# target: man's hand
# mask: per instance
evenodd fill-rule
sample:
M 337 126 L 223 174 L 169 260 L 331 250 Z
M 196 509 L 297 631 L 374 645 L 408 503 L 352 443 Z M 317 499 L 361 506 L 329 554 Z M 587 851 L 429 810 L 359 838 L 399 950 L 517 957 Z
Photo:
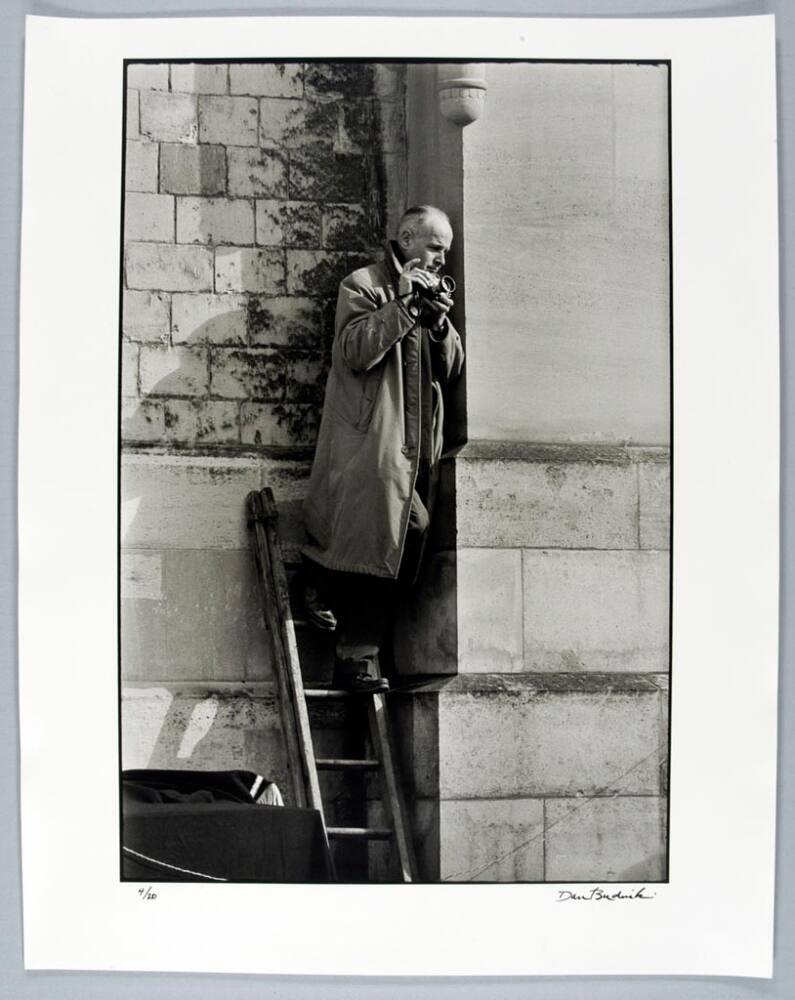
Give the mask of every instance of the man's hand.
M 430 288 L 433 284 L 435 279 L 433 275 L 418 266 L 421 261 L 420 257 L 407 261 L 401 271 L 399 282 L 398 293 L 401 297 L 411 294 L 415 286 Z
M 454 300 L 446 293 L 441 292 L 430 299 L 423 301 L 422 310 L 423 318 L 430 320 L 429 325 L 432 330 L 439 331 L 443 329 L 445 318 L 454 304 Z

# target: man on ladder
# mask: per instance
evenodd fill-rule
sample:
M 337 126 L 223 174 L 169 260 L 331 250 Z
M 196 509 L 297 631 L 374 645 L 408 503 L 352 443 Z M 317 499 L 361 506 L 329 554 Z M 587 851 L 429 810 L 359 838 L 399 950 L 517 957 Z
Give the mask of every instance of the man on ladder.
M 463 362 L 462 341 L 448 318 L 455 283 L 441 272 L 454 235 L 447 215 L 436 207 L 425 205 L 408 209 L 400 220 L 396 240 L 388 242 L 384 260 L 353 272 L 340 283 L 331 366 L 304 513 L 309 542 L 303 551 L 306 561 L 305 606 L 309 618 L 317 627 L 338 630 L 333 686 L 364 694 L 387 690 L 388 682 L 379 676 L 377 660 L 395 605 L 399 586 L 416 582 L 433 507 L 442 442 L 442 387 L 459 377 Z

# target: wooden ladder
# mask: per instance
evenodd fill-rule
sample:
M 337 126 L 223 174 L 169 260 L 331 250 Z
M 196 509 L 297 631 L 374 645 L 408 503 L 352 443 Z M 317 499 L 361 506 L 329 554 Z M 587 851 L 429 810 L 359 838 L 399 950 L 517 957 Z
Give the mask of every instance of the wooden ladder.
M 246 501 L 247 520 L 262 591 L 265 624 L 270 635 L 278 684 L 278 696 L 294 802 L 297 806 L 315 809 L 320 813 L 326 840 L 387 841 L 391 843 L 401 881 L 410 882 L 416 879 L 416 867 L 399 778 L 388 716 L 386 697 L 383 693 L 355 694 L 334 688 L 304 688 L 295 631 L 297 622 L 293 618 L 287 577 L 278 530 L 278 514 L 272 491 L 268 487 L 248 494 Z M 315 757 L 307 700 L 339 700 L 355 699 L 366 704 L 372 757 L 359 759 Z M 317 773 L 321 771 L 380 772 L 385 826 L 328 827 Z

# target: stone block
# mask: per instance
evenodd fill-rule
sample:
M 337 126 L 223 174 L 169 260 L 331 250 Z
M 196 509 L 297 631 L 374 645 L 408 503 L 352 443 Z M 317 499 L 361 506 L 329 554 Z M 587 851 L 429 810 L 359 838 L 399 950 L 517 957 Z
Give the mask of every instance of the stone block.
M 226 155 L 223 147 L 210 145 L 198 146 L 165 143 L 161 145 L 160 164 L 160 190 L 174 194 L 211 196 L 225 193 L 226 188 Z
M 666 802 L 656 796 L 630 797 L 546 800 L 546 879 L 550 881 L 627 882 L 659 881 L 666 878 Z
M 570 672 L 588 671 L 605 672 L 665 672 L 668 668 L 668 625 L 669 619 L 668 554 L 663 552 L 623 551 L 526 551 L 524 555 L 524 670 L 533 671 Z
M 279 250 L 264 250 L 234 247 L 218 249 L 215 256 L 215 284 L 217 292 L 238 291 L 271 294 L 276 295 L 284 291 L 284 254 Z
M 148 64 L 144 63 L 130 63 L 127 68 L 127 86 L 130 88 L 169 91 L 169 66 L 165 63 Z
M 536 799 L 505 800 L 491 799 L 478 801 L 456 800 L 441 801 L 439 809 L 440 841 L 439 875 L 442 880 L 453 882 L 539 882 L 544 880 L 544 826 L 543 801 Z
M 396 232 L 400 218 L 408 202 L 406 161 L 405 154 L 384 154 L 383 159 L 386 188 L 386 232 L 391 233 Z
M 206 350 L 202 348 L 142 345 L 140 363 L 140 391 L 143 396 L 202 396 L 207 394 L 209 381 Z
M 122 398 L 121 413 L 121 432 L 122 440 L 128 443 L 132 442 L 149 443 L 161 441 L 165 431 L 163 403 L 159 401 L 141 399 L 136 396 Z
M 125 553 L 120 562 L 120 579 L 121 595 L 123 599 L 140 600 L 161 600 L 163 596 L 162 579 L 162 555 L 158 552 L 141 552 L 131 551 Z
M 340 281 L 353 269 L 347 257 L 343 253 L 306 250 L 287 250 L 287 288 L 290 295 L 310 295 L 317 298 L 323 296 L 336 296 Z
M 260 695 L 256 687 L 250 690 L 243 686 L 238 690 L 220 689 L 211 683 L 196 684 L 187 689 L 167 682 L 143 685 L 131 682 L 124 687 L 122 695 L 122 767 L 127 768 L 200 769 L 207 770 L 245 769 L 274 779 L 289 804 L 291 789 L 287 776 L 285 751 L 276 701 L 272 694 Z
M 243 443 L 258 446 L 310 446 L 315 443 L 319 424 L 319 414 L 317 406 L 309 404 L 288 403 L 275 405 L 244 402 L 241 406 L 241 439 Z
M 285 362 L 276 352 L 264 350 L 248 350 L 220 349 L 211 351 L 211 392 L 213 396 L 234 399 L 274 402 L 284 399 L 285 385 Z
M 174 198 L 168 195 L 130 191 L 125 198 L 125 226 L 124 231 L 125 241 L 147 241 L 174 242 Z
M 167 399 L 164 404 L 165 441 L 182 444 L 238 444 L 240 439 L 238 405 L 232 402 L 208 400 Z
M 324 206 L 322 220 L 322 247 L 344 250 L 365 250 L 375 241 L 367 215 L 363 207 L 358 204 L 333 204 Z
M 177 201 L 177 241 L 181 243 L 224 244 L 245 245 L 254 243 L 254 210 L 251 201 L 239 199 L 196 197 L 179 197 Z
M 126 142 L 125 187 L 127 191 L 135 191 L 156 192 L 158 185 L 158 144 L 144 141 L 129 140 Z
M 262 98 L 260 102 L 260 144 L 264 147 L 284 148 L 289 149 L 308 144 L 319 143 L 333 144 L 337 138 L 340 109 L 337 104 L 270 98 Z
M 194 95 L 168 93 L 157 91 L 142 91 L 140 97 L 140 124 L 141 134 L 154 141 L 196 143 L 198 134 L 197 99 Z
M 382 101 L 398 100 L 402 95 L 405 87 L 405 68 L 399 64 L 391 63 L 379 63 L 372 66 L 373 76 L 373 94 Z
M 154 243 L 129 243 L 126 249 L 126 270 L 127 286 L 132 289 L 170 291 L 211 291 L 213 286 L 213 252 L 205 247 L 182 246 Z
M 199 142 L 204 143 L 217 143 L 229 146 L 256 146 L 258 142 L 258 103 L 255 98 L 201 95 L 198 99 Z
M 462 547 L 591 548 L 621 549 L 637 547 L 637 488 L 635 471 L 630 462 L 571 461 L 551 453 L 547 459 L 458 458 L 456 464 L 456 485 L 459 543 Z
M 128 397 L 136 397 L 139 393 L 139 344 L 124 342 L 122 346 L 122 395 Z
M 237 94 L 293 98 L 303 97 L 303 76 L 301 64 L 255 64 L 230 64 L 230 93 Z
M 523 657 L 522 598 L 522 554 L 520 550 L 506 549 L 458 549 L 457 556 L 458 668 L 459 672 L 515 672 L 527 669 Z
M 171 335 L 174 344 L 197 343 L 226 344 L 245 344 L 247 336 L 247 297 L 241 294 L 177 293 L 172 296 Z
M 289 197 L 298 200 L 349 202 L 364 202 L 367 196 L 367 170 L 361 153 L 337 152 L 324 144 L 316 143 L 291 150 L 289 156 Z
M 321 63 L 314 62 L 306 64 L 304 78 L 306 97 L 337 100 L 371 96 L 373 84 L 373 68 L 371 64 L 361 63 Z
M 243 147 L 233 148 L 227 150 L 228 166 L 228 191 L 231 196 L 254 198 L 286 198 L 288 194 L 286 165 L 283 157 L 277 152 L 263 149 Z
M 123 294 L 123 335 L 131 340 L 147 342 L 167 342 L 169 336 L 170 320 L 170 297 L 167 293 L 130 290 L 125 290 Z
M 129 140 L 140 138 L 140 123 L 139 94 L 137 90 L 128 90 L 126 94 L 126 119 L 125 138 Z
M 256 204 L 256 242 L 262 245 L 270 246 L 319 247 L 321 242 L 321 226 L 320 207 L 311 203 L 290 201 L 258 200 Z
M 339 132 L 335 146 L 336 152 L 364 152 L 378 141 L 379 137 L 376 129 L 376 114 L 373 105 L 370 101 L 351 101 L 342 103 Z
M 249 297 L 247 306 L 248 312 L 248 332 L 252 344 L 258 346 L 285 346 L 316 350 L 321 341 L 321 326 L 320 307 L 316 300 L 306 297 L 273 297 L 267 298 Z
M 639 462 L 637 466 L 639 497 L 640 547 L 644 549 L 655 549 L 668 550 L 670 546 L 671 496 L 670 468 L 668 462 Z
M 171 91 L 201 94 L 226 94 L 228 87 L 228 67 L 225 63 L 211 64 L 188 63 L 188 64 L 171 64 Z
M 245 522 L 245 497 L 249 491 L 262 488 L 263 468 L 267 470 L 277 497 L 294 492 L 293 480 L 290 475 L 294 468 L 289 463 L 275 467 L 260 460 L 187 457 L 168 455 L 129 455 L 123 456 L 122 475 L 122 545 L 127 548 L 150 549 L 247 549 L 250 545 Z
M 406 675 L 443 674 L 455 674 L 458 669 L 458 630 L 456 560 L 454 551 L 428 553 L 414 593 L 399 605 L 393 637 L 394 657 L 398 672 Z
M 323 358 L 313 356 L 303 357 L 292 357 L 287 361 L 286 374 L 286 385 L 285 399 L 290 401 L 322 404 L 328 370 L 328 366 Z
M 384 153 L 398 154 L 405 155 L 406 143 L 406 131 L 405 108 L 403 101 L 382 102 L 379 107 L 380 130 L 381 144 Z
M 534 691 L 518 682 L 514 687 L 505 676 L 490 682 L 485 675 L 482 689 L 440 694 L 439 743 L 440 795 L 444 798 L 532 797 L 541 795 L 658 794 L 660 762 L 664 754 L 667 735 L 661 730 L 658 691 L 619 691 L 607 680 L 602 690 Z

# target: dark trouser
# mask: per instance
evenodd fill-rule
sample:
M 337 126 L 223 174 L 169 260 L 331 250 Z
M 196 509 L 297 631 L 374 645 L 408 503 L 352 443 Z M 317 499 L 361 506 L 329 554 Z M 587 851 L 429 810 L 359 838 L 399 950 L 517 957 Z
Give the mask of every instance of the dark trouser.
M 348 661 L 351 674 L 359 669 L 350 662 L 373 658 L 378 654 L 386 638 L 401 591 L 411 584 L 417 570 L 424 537 L 429 525 L 428 511 L 415 490 L 412 497 L 408 527 L 401 566 L 397 580 L 366 575 L 329 570 L 307 559 L 307 571 L 319 592 L 328 603 L 337 618 L 336 656 L 338 661 Z

